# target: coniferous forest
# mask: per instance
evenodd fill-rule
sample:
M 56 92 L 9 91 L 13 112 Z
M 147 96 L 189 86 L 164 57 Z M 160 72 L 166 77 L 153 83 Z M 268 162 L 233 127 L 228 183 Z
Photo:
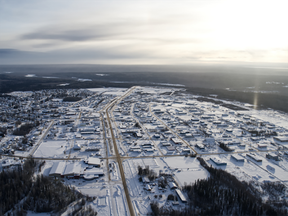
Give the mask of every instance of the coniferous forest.
M 280 215 L 287 215 L 287 211 L 286 209 L 287 205 L 286 201 L 279 202 L 279 199 L 276 206 L 272 201 L 264 202 L 261 198 L 259 191 L 257 191 L 253 185 L 249 183 L 239 181 L 236 177 L 221 169 L 216 169 L 209 165 L 201 158 L 197 158 L 200 162 L 201 165 L 209 171 L 210 175 L 208 179 L 197 180 L 194 184 L 186 185 L 182 189 L 187 195 L 189 199 L 188 205 L 186 209 L 181 211 L 173 209 L 161 208 L 159 207 L 158 203 L 154 202 L 151 204 L 151 208 L 154 215 L 186 216 L 197 215 L 252 215 L 256 215 L 260 216 L 265 215 L 269 215 L 273 216 Z M 265 191 L 275 192 L 283 190 L 283 185 L 279 183 L 264 183 L 262 186 Z
M 41 175 L 34 176 L 35 171 L 40 168 L 41 164 L 32 159 L 27 159 L 23 165 L 12 169 L 7 170 L 0 172 L 0 215 L 7 213 L 7 215 L 26 215 L 26 211 L 43 212 L 52 212 L 56 214 L 60 213 L 66 210 L 66 207 L 71 203 L 78 200 L 81 205 L 77 205 L 77 209 L 73 211 L 75 215 L 98 215 L 92 208 L 81 208 L 85 205 L 85 201 L 89 199 L 74 189 L 67 186 L 62 183 L 61 180 L 55 179 Z

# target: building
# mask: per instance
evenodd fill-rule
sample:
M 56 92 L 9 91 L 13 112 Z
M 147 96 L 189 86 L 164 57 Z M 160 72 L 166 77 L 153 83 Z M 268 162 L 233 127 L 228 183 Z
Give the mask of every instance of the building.
M 178 187 L 177 186 L 174 182 L 169 182 L 168 184 L 170 188 L 170 189 L 174 189 Z
M 176 193 L 180 199 L 183 203 L 186 203 L 187 201 L 184 195 L 181 190 L 177 189 L 175 189 Z
M 81 166 L 78 165 L 77 167 L 77 163 L 70 163 L 72 164 L 67 164 L 64 171 L 62 175 L 64 176 L 62 177 L 72 178 L 76 178 L 76 179 L 80 178 L 81 170 Z
M 89 157 L 87 161 L 86 161 L 88 165 L 91 165 L 95 167 L 100 167 L 101 166 L 101 162 L 99 158 Z
M 191 151 L 191 149 L 189 148 L 183 148 L 182 151 L 184 153 L 190 153 Z
M 242 157 L 237 154 L 233 154 L 232 156 L 231 154 L 231 158 L 232 158 L 238 162 L 244 162 L 245 161 L 243 157 Z
M 198 148 L 201 150 L 204 150 L 205 148 L 205 146 L 203 144 L 199 143 L 197 143 L 196 146 Z
M 278 156 L 279 155 L 274 154 L 276 153 L 268 152 L 270 153 L 266 154 L 266 158 L 271 159 L 278 161 L 280 160 Z
M 86 169 L 83 174 L 83 178 L 86 180 L 92 180 L 96 178 L 99 178 L 100 176 L 104 176 L 104 173 L 102 169 L 94 168 L 90 169 Z
M 182 143 L 182 141 L 180 139 L 176 138 L 171 138 L 171 139 L 175 145 L 176 144 L 181 145 Z
M 73 150 L 81 150 L 81 146 L 80 145 L 75 143 L 74 148 L 73 146 Z
M 214 162 L 216 165 L 223 166 L 227 165 L 228 164 L 219 158 L 210 158 L 210 160 Z
M 259 149 L 266 149 L 267 148 L 267 144 L 265 144 L 259 143 L 258 146 Z
M 129 150 L 133 152 L 141 152 L 142 151 L 140 147 L 138 146 L 132 146 L 132 148 L 131 146 Z
M 64 177 L 64 175 L 63 174 L 66 167 L 66 162 L 56 162 L 54 163 L 53 164 L 53 165 L 49 173 L 49 176 L 58 177 Z
M 166 146 L 167 151 L 171 153 L 175 151 L 176 150 L 174 146 Z
M 249 153 L 245 155 L 248 156 L 248 157 L 253 159 L 258 162 L 262 162 L 262 159 L 254 153 Z
M 288 137 L 284 136 L 277 136 L 272 138 L 274 139 L 274 140 L 279 142 L 282 143 L 288 143 Z

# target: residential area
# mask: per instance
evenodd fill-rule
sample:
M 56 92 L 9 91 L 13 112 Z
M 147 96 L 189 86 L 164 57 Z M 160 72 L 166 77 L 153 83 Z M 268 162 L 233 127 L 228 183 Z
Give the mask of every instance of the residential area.
M 223 170 L 234 176 L 240 181 L 253 183 L 256 188 L 268 182 L 275 182 L 283 184 L 285 188 L 278 197 L 287 200 L 288 162 L 288 114 L 270 109 L 263 110 L 257 109 L 251 104 L 217 99 L 217 94 L 206 97 L 189 94 L 182 88 L 148 87 L 135 86 L 131 88 L 62 89 L 27 92 L 14 92 L 0 97 L 0 150 L 1 154 L 0 169 L 4 170 L 19 166 L 28 158 L 46 162 L 40 172 L 45 176 L 60 179 L 67 185 L 95 198 L 92 205 L 99 215 L 144 215 L 151 214 L 151 203 L 157 202 L 160 208 L 183 210 L 189 201 L 188 191 L 184 189 L 202 179 L 208 179 L 210 174 L 206 166 Z

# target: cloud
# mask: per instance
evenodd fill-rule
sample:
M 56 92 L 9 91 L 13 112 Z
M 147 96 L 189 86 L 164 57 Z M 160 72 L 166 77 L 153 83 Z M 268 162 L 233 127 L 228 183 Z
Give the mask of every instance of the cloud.
M 127 63 L 134 59 L 147 59 L 153 57 L 148 50 L 142 49 L 138 50 L 128 49 L 124 49 L 121 47 L 114 47 L 109 49 L 107 48 L 90 48 L 82 49 L 84 48 L 79 49 L 74 48 L 55 50 L 47 52 L 35 52 L 25 51 L 14 49 L 0 49 L 0 64 L 38 64 L 73 63 L 101 63 L 101 61 L 105 61 L 109 62 L 120 61 L 124 63 Z M 158 57 L 154 55 L 154 59 L 157 59 Z
M 76 63 L 74 64 L 82 63 L 97 64 L 101 63 L 106 64 L 128 64 L 139 63 L 150 64 L 159 63 L 167 64 L 190 63 L 198 61 L 203 62 L 219 61 L 220 62 L 238 62 L 242 61 L 249 62 L 260 62 L 264 59 L 268 60 L 265 62 L 280 62 L 279 59 L 284 62 L 287 57 L 287 53 L 283 52 L 278 52 L 276 56 L 276 50 L 222 50 L 202 51 L 184 52 L 177 55 L 160 51 L 156 52 L 152 47 L 137 47 L 130 45 L 131 46 L 91 47 L 77 47 L 79 48 L 74 47 L 65 49 L 61 49 L 44 52 L 37 52 L 25 51 L 14 49 L 0 49 L 0 64 L 47 64 Z
M 115 23 L 95 24 L 81 24 L 79 23 L 72 26 L 65 24 L 53 26 L 47 26 L 31 32 L 20 36 L 20 39 L 25 40 L 47 40 L 70 41 L 84 41 L 97 40 L 101 40 L 109 38 L 116 37 L 127 34 L 137 31 L 137 26 L 138 26 L 136 22 L 113 22 Z

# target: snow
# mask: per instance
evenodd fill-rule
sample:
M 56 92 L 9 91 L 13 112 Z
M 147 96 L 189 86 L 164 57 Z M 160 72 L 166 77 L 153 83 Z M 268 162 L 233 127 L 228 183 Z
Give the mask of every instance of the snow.
M 194 169 L 190 169 L 190 167 L 188 171 L 188 169 L 183 171 L 174 173 L 175 174 L 175 178 L 181 187 L 182 187 L 186 184 L 190 184 L 193 183 L 199 179 L 206 179 L 210 176 L 209 172 L 205 169 L 204 168 Z
M 85 79 L 79 78 L 77 81 L 83 82 L 92 81 L 92 79 Z
M 34 155 L 34 157 L 44 157 L 50 158 L 57 157 L 64 158 L 66 154 L 65 153 L 65 151 L 67 151 L 66 153 L 70 153 L 68 151 L 69 146 L 67 141 L 64 140 L 58 141 L 47 140 L 42 142 L 39 147 L 36 151 Z
M 109 74 L 95 74 L 95 75 L 103 77 L 104 76 L 109 76 Z
M 218 169 L 222 169 L 236 176 L 240 181 L 253 182 L 279 181 L 286 184 L 288 180 L 288 162 L 282 145 L 278 145 L 271 137 L 255 137 L 248 133 L 243 133 L 242 125 L 249 127 L 245 122 L 262 120 L 266 125 L 263 129 L 276 130 L 279 136 L 284 136 L 288 127 L 288 115 L 272 110 L 255 110 L 250 108 L 246 111 L 232 111 L 219 105 L 215 106 L 209 102 L 199 102 L 194 99 L 198 96 L 177 94 L 177 98 L 173 96 L 174 92 L 184 89 L 168 88 L 136 87 L 126 99 L 120 100 L 127 93 L 127 88 L 89 88 L 90 97 L 79 102 L 70 104 L 65 107 L 61 101 L 52 99 L 48 103 L 57 103 L 64 107 L 59 107 L 61 113 L 75 113 L 68 117 L 75 121 L 68 126 L 63 126 L 58 118 L 44 140 L 40 144 L 33 157 L 48 158 L 41 172 L 45 176 L 57 171 L 57 167 L 52 168 L 55 163 L 65 164 L 64 175 L 81 172 L 89 181 L 82 178 L 78 179 L 63 179 L 65 184 L 75 188 L 84 194 L 96 197 L 92 205 L 99 215 L 128 215 L 129 213 L 111 133 L 106 114 L 102 114 L 104 109 L 110 106 L 111 125 L 122 162 L 129 195 L 136 215 L 146 215 L 151 212 L 150 207 L 151 200 L 157 201 L 160 206 L 172 204 L 166 201 L 169 194 L 175 194 L 175 189 L 158 187 L 158 180 L 139 181 L 138 166 L 147 167 L 158 175 L 165 174 L 170 184 L 174 183 L 179 187 L 193 183 L 199 179 L 206 179 L 210 176 L 208 171 L 202 167 L 197 159 L 189 156 L 185 157 L 185 151 L 191 151 L 193 147 L 201 157 L 210 165 Z M 93 164 L 98 164 L 102 167 L 83 170 L 88 166 L 82 161 L 94 159 Z M 235 151 L 227 152 L 220 148 L 218 142 L 228 143 Z M 281 160 L 277 161 L 266 158 L 267 151 L 276 153 Z M 27 151 L 15 151 L 15 155 L 27 156 L 32 147 L 28 147 Z M 253 153 L 263 162 L 257 162 L 245 155 Z M 15 96 L 28 96 L 33 92 L 13 92 Z M 91 134 L 81 134 L 81 129 L 92 128 Z M 223 129 L 212 123 L 217 122 L 228 125 Z M 174 144 L 171 138 L 178 139 L 183 144 Z M 169 144 L 173 150 L 170 154 L 164 143 Z M 139 147 L 140 151 L 136 152 L 128 151 L 134 147 Z M 223 162 L 223 166 L 213 162 L 210 158 Z M 77 150 L 72 148 L 78 144 L 81 148 Z M 200 150 L 196 145 L 203 145 L 204 149 Z M 1 143 L 5 145 L 8 141 L 4 138 Z M 84 151 L 89 148 L 98 149 L 93 151 Z M 152 152 L 144 151 L 149 147 Z M 179 208 L 185 207 L 180 202 Z M 100 77 L 106 74 L 95 74 Z M 73 125 L 76 129 L 70 132 Z M 238 103 L 242 108 L 245 104 Z M 236 105 L 238 102 L 228 102 Z M 200 121 L 190 121 L 196 118 Z M 101 100 L 99 107 L 95 107 Z M 261 149 L 261 145 L 268 145 Z M 34 215 L 32 211 L 27 215 Z M 47 122 L 52 120 L 49 116 Z M 41 115 L 47 115 L 45 111 Z M 39 136 L 36 142 L 41 140 Z M 150 187 L 151 191 L 145 190 Z
M 252 109 L 247 112 L 244 112 L 254 117 L 261 119 L 259 120 L 267 121 L 281 127 L 288 129 L 288 116 L 280 113 L 276 111 L 272 110 L 256 110 Z
M 35 74 L 28 74 L 24 76 L 28 78 L 37 77 Z

